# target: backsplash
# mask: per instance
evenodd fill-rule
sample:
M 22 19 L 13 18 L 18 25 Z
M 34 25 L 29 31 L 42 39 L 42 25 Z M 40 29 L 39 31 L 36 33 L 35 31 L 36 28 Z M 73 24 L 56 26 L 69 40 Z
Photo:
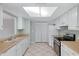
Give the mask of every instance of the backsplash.
M 79 39 L 79 31 L 71 30 L 59 30 L 59 36 L 63 36 L 64 34 L 71 33 L 76 34 L 76 39 Z

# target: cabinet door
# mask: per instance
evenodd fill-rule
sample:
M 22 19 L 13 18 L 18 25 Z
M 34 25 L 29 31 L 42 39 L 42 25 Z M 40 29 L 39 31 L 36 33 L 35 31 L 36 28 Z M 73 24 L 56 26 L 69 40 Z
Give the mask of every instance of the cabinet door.
M 28 39 L 26 39 L 25 42 L 25 47 L 27 50 L 28 46 Z
M 71 17 L 71 11 L 68 11 L 68 26 L 71 26 L 71 19 L 72 15 Z
M 25 45 L 26 41 L 25 43 L 26 39 L 25 39 L 21 42 L 24 42 L 22 44 L 23 50 L 22 48 L 23 55 L 26 50 L 26 46 Z
M 30 34 L 30 20 L 26 20 L 26 32 L 29 36 Z
M 69 28 L 71 30 L 79 30 L 77 19 L 77 8 L 76 7 L 74 8 L 69 12 L 71 12 L 71 16 Z
M 56 25 L 55 26 L 56 29 L 60 29 L 60 19 L 62 18 L 57 18 L 55 22 Z
M 23 45 L 22 47 L 23 43 L 21 42 L 20 41 L 17 45 L 17 56 L 22 56 L 22 55 L 23 51 L 22 53 Z
M 64 16 L 63 21 L 63 25 L 68 25 L 68 13 L 65 13 Z
M 72 9 L 71 13 L 72 11 L 72 21 L 71 19 L 72 22 L 70 23 L 74 23 L 71 25 L 76 26 L 77 26 L 77 8 L 73 8 L 75 9 Z
M 68 17 L 69 22 L 69 26 L 77 26 L 77 7 L 76 7 L 72 9 L 67 13 L 69 14 Z
M 68 29 L 71 30 L 79 30 L 77 17 L 77 7 L 73 8 L 68 12 L 68 21 L 69 19 L 68 23 L 69 21 L 68 25 Z
M 60 18 L 60 26 L 67 26 L 68 24 L 68 18 L 67 20 L 68 16 L 66 12 L 65 14 L 63 14 Z
M 12 47 L 12 48 L 8 50 L 6 54 L 8 55 L 6 56 L 16 56 L 16 46 Z
M 20 29 L 24 29 L 24 19 L 23 19 L 20 17 L 18 17 L 18 27 L 16 28 Z
M 27 48 L 28 48 L 30 44 L 30 40 L 29 38 L 26 42 L 26 44 Z
M 13 47 L 9 49 L 9 50 L 2 54 L 0 55 L 3 56 L 16 56 L 16 46 Z
M 19 43 L 18 45 L 17 43 L 17 54 L 18 56 L 22 56 L 24 53 L 26 49 L 26 39 L 24 39 L 20 42 Z
M 64 22 L 63 24 L 64 21 L 63 20 L 64 16 L 61 16 L 60 19 L 60 26 L 63 26 Z
M 22 29 L 22 19 L 18 18 L 18 29 Z
M 65 22 L 65 19 L 63 14 L 61 17 L 61 25 L 59 26 L 63 26 Z
M 3 30 L 2 25 L 3 27 L 3 10 L 0 6 L 0 30 Z
M 63 44 L 61 44 L 61 56 L 79 56 L 79 54 L 74 51 L 68 47 Z
M 6 56 L 6 53 L 2 53 L 0 56 Z
M 25 52 L 27 48 L 27 42 L 28 44 L 27 39 L 28 38 L 24 39 L 24 50 L 23 48 L 24 52 Z
M 68 56 L 69 55 L 63 46 L 61 46 L 61 56 Z

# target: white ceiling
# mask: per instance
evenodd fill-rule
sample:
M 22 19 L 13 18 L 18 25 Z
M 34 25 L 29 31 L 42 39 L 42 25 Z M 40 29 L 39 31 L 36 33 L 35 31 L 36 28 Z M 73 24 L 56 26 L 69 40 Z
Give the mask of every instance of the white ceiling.
M 0 5 L 5 9 L 7 9 L 13 11 L 16 16 L 22 16 L 26 18 L 29 18 L 33 21 L 38 21 L 45 22 L 43 21 L 47 22 L 56 18 L 71 8 L 77 4 L 73 3 L 1 3 Z M 28 13 L 22 8 L 24 7 L 58 7 L 54 13 L 53 13 L 51 17 L 30 17 Z

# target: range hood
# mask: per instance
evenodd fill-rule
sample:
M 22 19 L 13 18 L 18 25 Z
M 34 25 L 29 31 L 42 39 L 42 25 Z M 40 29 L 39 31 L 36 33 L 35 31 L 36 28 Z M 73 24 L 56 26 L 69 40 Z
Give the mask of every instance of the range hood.
M 60 27 L 67 26 L 69 26 L 67 24 L 64 24 L 60 25 Z
M 57 26 L 56 29 L 59 30 L 68 30 L 68 26 Z
M 68 30 L 68 26 L 60 26 L 60 29 L 64 30 Z

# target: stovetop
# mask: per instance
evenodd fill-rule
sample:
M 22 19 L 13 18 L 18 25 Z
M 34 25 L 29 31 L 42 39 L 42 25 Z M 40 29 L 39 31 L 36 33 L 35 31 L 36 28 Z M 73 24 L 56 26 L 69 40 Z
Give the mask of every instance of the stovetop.
M 64 38 L 62 37 L 55 37 L 56 39 L 60 41 L 64 41 Z

